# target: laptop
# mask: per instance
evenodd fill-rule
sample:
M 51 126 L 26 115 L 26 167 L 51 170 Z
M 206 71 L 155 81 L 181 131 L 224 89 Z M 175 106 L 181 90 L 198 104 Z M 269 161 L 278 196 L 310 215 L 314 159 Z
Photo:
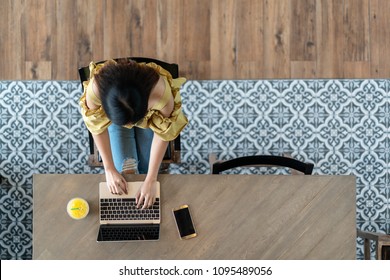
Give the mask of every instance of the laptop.
M 128 182 L 128 194 L 117 195 L 113 194 L 109 191 L 105 182 L 99 183 L 99 220 L 100 224 L 97 242 L 119 242 L 138 241 L 159 240 L 161 218 L 160 197 L 160 183 L 157 181 L 156 190 L 156 200 L 153 206 L 147 209 L 136 208 L 135 198 L 138 190 L 143 182 Z

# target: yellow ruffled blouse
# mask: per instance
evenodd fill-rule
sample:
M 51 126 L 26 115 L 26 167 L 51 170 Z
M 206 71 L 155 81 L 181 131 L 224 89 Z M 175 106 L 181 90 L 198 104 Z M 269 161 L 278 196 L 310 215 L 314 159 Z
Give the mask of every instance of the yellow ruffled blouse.
M 173 79 L 170 73 L 155 63 L 149 63 L 145 65 L 156 69 L 165 82 L 165 90 L 161 99 L 152 108 L 148 110 L 144 118 L 132 125 L 126 125 L 123 127 L 131 128 L 134 126 L 142 128 L 149 128 L 164 140 L 166 141 L 170 141 L 176 138 L 187 124 L 188 120 L 182 111 L 181 106 L 181 96 L 179 90 L 181 85 L 185 83 L 186 79 L 182 78 Z M 89 131 L 93 134 L 99 134 L 106 130 L 111 123 L 103 109 L 101 100 L 96 95 L 93 90 L 91 81 L 96 73 L 105 65 L 103 64 L 96 64 L 92 61 L 89 66 L 90 72 L 90 80 L 83 82 L 84 91 L 79 103 L 81 108 L 81 112 L 84 121 Z M 174 107 L 173 111 L 169 117 L 164 117 L 159 111 L 166 106 L 171 96 L 174 98 Z M 90 110 L 86 104 L 86 98 L 87 94 L 98 109 Z

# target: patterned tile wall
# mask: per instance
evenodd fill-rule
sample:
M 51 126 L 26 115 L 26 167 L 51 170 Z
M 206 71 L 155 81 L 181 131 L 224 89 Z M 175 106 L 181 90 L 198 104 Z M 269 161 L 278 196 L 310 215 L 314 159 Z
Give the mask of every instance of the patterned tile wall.
M 276 80 L 238 81 L 188 81 L 182 88 L 183 108 L 190 121 L 182 134 L 182 164 L 171 166 L 169 172 L 173 174 L 209 174 L 208 154 L 215 153 L 218 159 L 228 159 L 236 156 L 256 154 L 279 154 L 288 153 L 296 158 L 315 163 L 314 174 L 356 175 L 357 179 L 356 195 L 357 225 L 362 229 L 390 234 L 390 184 L 389 180 L 390 158 L 390 80 Z M 90 169 L 87 164 L 88 146 L 86 130 L 79 113 L 78 102 L 81 89 L 78 81 L 0 81 L 0 174 L 2 178 L 0 193 L 0 259 L 32 259 L 32 174 L 37 173 L 101 173 L 101 169 Z M 232 171 L 236 173 L 268 173 L 273 171 L 252 168 Z M 357 239 L 357 259 L 363 259 L 362 240 Z

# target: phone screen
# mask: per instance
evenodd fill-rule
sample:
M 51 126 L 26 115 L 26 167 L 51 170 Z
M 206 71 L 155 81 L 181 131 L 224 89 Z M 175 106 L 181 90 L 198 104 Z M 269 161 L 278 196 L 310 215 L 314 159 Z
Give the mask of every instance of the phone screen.
M 196 233 L 192 220 L 188 206 L 184 205 L 177 209 L 174 209 L 173 211 L 177 226 L 180 236 L 182 239 L 186 239 L 197 236 L 196 235 Z

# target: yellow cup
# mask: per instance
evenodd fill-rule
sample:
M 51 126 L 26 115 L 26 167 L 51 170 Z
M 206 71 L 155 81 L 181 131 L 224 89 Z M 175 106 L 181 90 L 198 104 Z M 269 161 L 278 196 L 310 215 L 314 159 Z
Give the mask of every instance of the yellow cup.
M 88 215 L 89 211 L 89 205 L 87 201 L 81 198 L 77 197 L 70 200 L 67 205 L 67 211 L 70 217 L 74 219 L 79 220 L 84 218 Z

